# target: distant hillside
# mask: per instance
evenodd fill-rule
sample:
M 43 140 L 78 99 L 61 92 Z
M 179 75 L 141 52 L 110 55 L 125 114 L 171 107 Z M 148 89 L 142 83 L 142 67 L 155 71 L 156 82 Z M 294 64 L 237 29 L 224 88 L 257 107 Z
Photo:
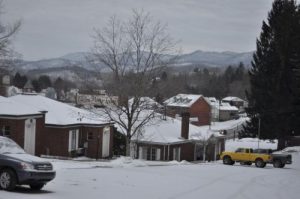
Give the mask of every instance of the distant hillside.
M 182 67 L 190 65 L 198 65 L 208 67 L 222 67 L 230 65 L 236 65 L 242 62 L 247 66 L 250 66 L 251 61 L 253 52 L 238 53 L 234 52 L 208 52 L 199 50 L 194 52 L 187 54 L 180 55 L 177 60 L 177 64 L 173 66 Z M 23 61 L 18 63 L 17 68 L 27 71 L 29 70 L 36 69 L 55 68 L 71 66 L 77 66 L 85 68 L 89 70 L 94 70 L 95 66 L 87 60 L 88 57 L 92 57 L 92 53 L 82 52 L 78 52 L 76 53 L 71 53 L 58 58 L 46 59 L 35 61 Z

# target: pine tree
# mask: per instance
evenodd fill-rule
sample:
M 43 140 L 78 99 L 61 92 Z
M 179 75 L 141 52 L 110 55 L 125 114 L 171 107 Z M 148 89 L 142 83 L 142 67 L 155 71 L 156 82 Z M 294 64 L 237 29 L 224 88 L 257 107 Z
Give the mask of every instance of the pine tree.
M 251 119 L 246 128 L 244 133 L 248 135 L 256 135 L 258 132 L 258 122 L 260 119 L 260 138 L 271 139 L 277 138 L 279 141 L 278 147 L 283 148 L 287 136 L 296 134 L 300 134 L 299 127 L 299 109 L 296 108 L 296 103 L 300 103 L 296 99 L 299 94 L 299 88 L 297 91 L 297 81 L 293 70 L 298 67 L 300 62 L 299 23 L 299 9 L 294 0 L 275 0 L 271 10 L 268 15 L 268 22 L 263 22 L 261 35 L 257 42 L 257 49 L 253 57 L 252 67 L 249 72 L 251 86 L 250 93 L 247 94 L 249 102 L 249 107 L 247 112 Z

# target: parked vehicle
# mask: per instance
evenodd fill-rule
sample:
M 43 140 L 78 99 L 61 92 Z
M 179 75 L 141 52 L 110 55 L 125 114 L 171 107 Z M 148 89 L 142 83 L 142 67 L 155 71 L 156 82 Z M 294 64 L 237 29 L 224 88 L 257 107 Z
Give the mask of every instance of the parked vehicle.
M 275 168 L 282 168 L 286 165 L 284 164 L 292 164 L 292 156 L 289 154 L 275 153 L 270 149 L 258 149 L 254 150 L 254 153 L 266 154 L 270 154 L 272 158 L 271 159 L 269 163 L 272 163 Z
M 27 154 L 23 149 L 10 139 L 2 136 L 0 136 L 0 189 L 6 190 L 10 191 L 15 189 L 16 185 L 30 185 L 31 189 L 38 190 L 42 189 L 45 184 L 50 181 L 54 179 L 56 174 L 51 163 L 44 160 L 38 157 Z
M 227 165 L 232 165 L 236 162 L 240 162 L 243 165 L 250 165 L 253 163 L 255 163 L 256 167 L 262 168 L 265 167 L 268 162 L 270 162 L 271 158 L 272 157 L 268 154 L 264 154 L 254 153 L 252 148 L 239 148 L 234 152 L 222 152 L 220 156 L 220 159 L 224 161 L 222 162 Z

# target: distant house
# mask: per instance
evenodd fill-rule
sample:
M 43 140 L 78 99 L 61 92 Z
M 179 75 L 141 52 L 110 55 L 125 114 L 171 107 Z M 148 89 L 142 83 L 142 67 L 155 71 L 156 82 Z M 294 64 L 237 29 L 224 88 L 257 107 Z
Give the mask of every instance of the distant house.
M 25 151 L 33 155 L 42 153 L 41 148 L 43 148 L 43 143 L 39 141 L 42 140 L 44 135 L 44 131 L 45 117 L 46 112 L 40 111 L 39 109 L 29 106 L 28 106 L 5 97 L 0 96 L 0 135 L 8 137 L 16 141 L 20 146 L 24 148 Z
M 45 116 L 45 120 L 43 130 L 36 138 L 36 143 L 40 143 L 34 154 L 39 155 L 44 154 L 54 156 L 64 156 L 66 157 L 71 156 L 84 155 L 93 158 L 107 158 L 112 156 L 113 135 L 112 126 L 113 124 L 104 120 L 99 116 L 88 111 L 71 106 L 39 95 L 31 94 L 25 94 L 21 95 L 17 95 L 7 99 L 23 105 L 32 107 L 36 110 L 47 112 Z
M 213 97 L 206 97 L 207 100 L 211 106 L 211 111 L 212 121 L 226 121 L 239 118 L 238 117 L 238 115 L 239 109 L 235 106 L 230 105 L 229 103 L 221 102 L 215 98 Z
M 34 90 L 34 88 L 30 80 L 28 80 L 24 86 L 23 91 L 23 92 L 32 93 Z
M 183 94 L 179 94 L 175 96 L 170 98 L 164 102 L 165 105 L 167 110 L 167 114 L 172 117 L 180 116 L 185 113 L 189 113 L 190 115 L 190 120 L 192 124 L 200 126 L 203 125 L 209 125 L 211 121 L 211 108 L 210 104 L 205 97 L 201 95 Z
M 244 100 L 241 99 L 237 97 L 228 96 L 228 97 L 223 98 L 222 101 L 224 103 L 228 103 L 232 106 L 233 106 L 237 107 L 240 112 L 243 112 L 248 105 L 248 103 Z

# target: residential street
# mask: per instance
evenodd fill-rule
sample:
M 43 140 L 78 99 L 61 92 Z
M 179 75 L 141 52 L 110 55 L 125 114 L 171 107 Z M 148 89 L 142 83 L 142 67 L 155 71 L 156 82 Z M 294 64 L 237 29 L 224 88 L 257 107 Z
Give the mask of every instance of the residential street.
M 275 169 L 271 164 L 265 168 L 261 169 L 254 166 L 240 166 L 238 163 L 233 166 L 228 166 L 224 165 L 219 162 L 215 163 L 200 164 L 178 163 L 173 162 L 169 163 L 134 161 L 117 160 L 110 162 L 93 162 L 53 161 L 57 171 L 57 176 L 55 180 L 51 182 L 40 192 L 34 192 L 26 187 L 20 187 L 14 192 L 10 192 L 0 191 L 0 199 L 31 199 L 40 198 L 44 199 L 63 198 L 67 199 L 98 198 L 133 198 L 153 199 L 156 198 L 168 199 L 185 198 L 185 199 L 202 197 L 209 198 L 226 198 L 230 199 L 239 198 L 261 198 L 268 199 L 285 198 L 294 199 L 299 198 L 300 190 L 300 153 L 293 153 L 293 165 L 288 165 L 283 169 Z

